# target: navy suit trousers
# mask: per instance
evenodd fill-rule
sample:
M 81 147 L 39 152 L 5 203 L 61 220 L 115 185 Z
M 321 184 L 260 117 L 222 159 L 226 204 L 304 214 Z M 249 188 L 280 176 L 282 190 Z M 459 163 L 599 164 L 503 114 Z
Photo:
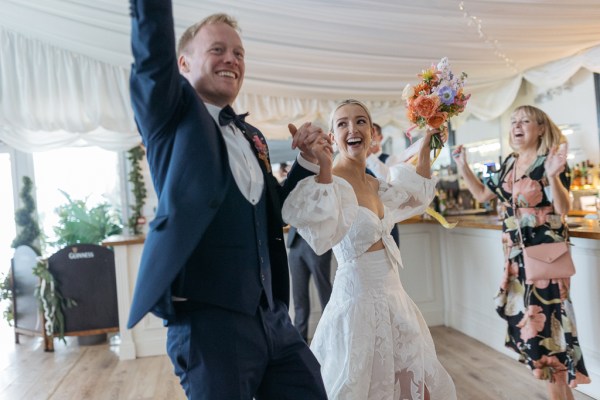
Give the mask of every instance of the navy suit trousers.
M 291 322 L 287 309 L 283 303 L 276 299 L 273 310 L 269 308 L 264 298 L 256 314 L 252 316 L 205 304 L 176 303 L 176 319 L 168 324 L 167 351 L 188 398 L 192 400 L 258 400 L 281 399 L 298 400 L 327 399 L 320 372 L 320 365 Z

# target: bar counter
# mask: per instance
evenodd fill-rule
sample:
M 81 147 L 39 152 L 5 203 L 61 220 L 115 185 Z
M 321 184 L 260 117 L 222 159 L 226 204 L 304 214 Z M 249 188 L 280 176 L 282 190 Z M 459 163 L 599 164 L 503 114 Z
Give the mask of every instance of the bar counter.
M 467 228 L 502 230 L 502 225 L 496 214 L 489 214 L 487 215 L 469 215 L 447 216 L 446 219 L 449 223 L 458 222 L 456 227 Z M 569 226 L 569 233 L 571 237 L 600 240 L 600 224 L 598 219 L 591 219 L 580 217 L 568 217 L 567 222 Z M 399 224 L 405 224 L 428 223 L 438 224 L 438 222 L 432 219 L 425 219 L 419 216 L 402 222 Z
M 507 325 L 495 312 L 495 295 L 502 278 L 504 261 L 501 225 L 496 214 L 482 215 L 469 215 L 449 216 L 447 221 L 459 223 L 454 229 L 445 229 L 435 220 L 418 217 L 402 222 L 399 227 L 402 259 L 404 267 L 399 271 L 404 288 L 418 307 L 429 326 L 446 325 L 480 341 L 503 354 L 516 359 L 516 354 L 503 346 Z M 578 390 L 600 400 L 600 349 L 598 307 L 600 303 L 600 228 L 597 221 L 576 216 L 569 219 L 573 258 L 578 273 L 572 278 L 571 297 L 576 310 L 578 333 L 587 368 L 592 380 L 592 385 L 579 385 Z M 115 254 L 121 340 L 119 355 L 121 360 L 165 354 L 166 330 L 158 318 L 148 315 L 131 330 L 125 328 L 145 237 L 113 236 L 104 241 L 103 245 L 113 247 Z M 310 307 L 309 336 L 320 318 L 320 307 Z M 319 304 L 314 287 L 311 291 L 311 304 Z M 334 279 L 337 264 L 332 259 L 332 279 Z

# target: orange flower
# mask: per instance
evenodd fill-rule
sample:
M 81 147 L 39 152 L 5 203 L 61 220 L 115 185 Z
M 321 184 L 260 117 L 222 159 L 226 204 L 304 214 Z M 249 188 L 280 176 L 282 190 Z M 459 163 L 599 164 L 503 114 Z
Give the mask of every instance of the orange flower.
M 425 82 L 421 82 L 415 86 L 414 89 L 414 95 L 417 96 L 422 92 L 426 93 L 427 94 L 431 93 L 431 87 Z
M 431 127 L 435 129 L 440 128 L 441 125 L 447 120 L 448 114 L 447 112 L 436 112 L 435 114 L 427 119 L 427 124 Z
M 425 118 L 430 118 L 435 114 L 440 103 L 439 97 L 435 96 L 419 96 L 413 103 L 414 108 L 419 115 Z
M 407 109 L 407 113 L 406 113 L 408 120 L 412 122 L 412 123 L 416 123 L 418 118 L 418 115 L 413 107 L 409 106 Z

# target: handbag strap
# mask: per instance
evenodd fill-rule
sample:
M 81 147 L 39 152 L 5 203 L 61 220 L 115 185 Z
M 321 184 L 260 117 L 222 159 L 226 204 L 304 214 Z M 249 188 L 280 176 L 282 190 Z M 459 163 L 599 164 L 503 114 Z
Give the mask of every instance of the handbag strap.
M 513 211 L 513 216 L 515 219 L 519 236 L 520 242 L 520 246 L 523 250 L 524 246 L 525 248 L 524 244 L 523 237 L 520 226 L 520 222 L 518 218 L 518 210 L 516 206 L 515 199 L 515 188 L 517 169 L 517 162 L 519 155 L 516 153 L 514 153 L 513 172 L 513 179 L 511 199 Z
M 519 236 L 520 242 L 520 246 L 523 250 L 525 248 L 523 238 L 522 232 L 520 226 L 520 222 L 518 218 L 518 209 L 515 202 L 515 188 L 517 169 L 517 162 L 519 157 L 518 153 L 514 153 L 513 158 L 514 156 L 513 169 L 513 180 L 511 200 L 513 211 L 513 215 L 515 219 Z M 563 237 L 568 244 L 568 228 L 564 222 Z M 553 200 L 552 205 L 553 207 Z

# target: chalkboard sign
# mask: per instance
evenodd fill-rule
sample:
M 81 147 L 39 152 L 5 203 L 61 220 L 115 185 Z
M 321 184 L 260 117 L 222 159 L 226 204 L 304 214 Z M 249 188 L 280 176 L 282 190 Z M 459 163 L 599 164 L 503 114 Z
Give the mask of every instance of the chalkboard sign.
M 64 298 L 72 299 L 76 302 L 76 306 L 64 309 L 65 321 L 65 334 L 86 331 L 117 331 L 119 324 L 114 255 L 112 251 L 104 247 L 91 244 L 76 244 L 62 249 L 48 259 L 49 269 L 56 281 L 59 289 Z

